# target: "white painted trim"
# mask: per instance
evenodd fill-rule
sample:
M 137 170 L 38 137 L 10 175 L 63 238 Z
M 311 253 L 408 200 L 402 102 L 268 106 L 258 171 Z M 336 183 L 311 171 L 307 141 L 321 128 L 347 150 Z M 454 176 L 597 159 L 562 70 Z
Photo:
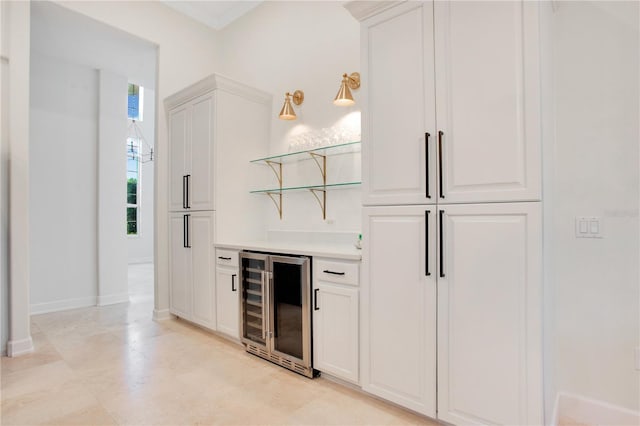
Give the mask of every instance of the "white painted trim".
M 217 89 L 226 91 L 251 101 L 267 105 L 271 105 L 272 101 L 272 95 L 266 92 L 259 90 L 223 76 L 217 74 L 213 74 L 164 99 L 165 110 L 167 114 L 176 107 L 204 94 Z
M 105 306 L 114 304 L 123 303 L 129 302 L 129 293 L 119 293 L 121 294 L 103 295 L 98 296 L 97 301 L 97 306 Z
M 553 425 L 559 425 L 558 421 L 569 420 L 578 424 L 598 426 L 610 426 L 636 425 L 640 424 L 640 412 L 632 410 L 605 402 L 578 395 L 568 393 L 560 392 L 557 397 L 553 418 Z
M 170 319 L 172 319 L 173 315 L 171 314 L 169 309 L 164 309 L 160 310 L 154 309 L 153 314 L 153 320 L 156 321 L 162 321 Z
M 7 344 L 7 357 L 15 357 L 33 352 L 34 350 L 33 342 L 31 337 L 15 341 L 9 340 Z
M 351 1 L 343 5 L 357 21 L 362 21 L 371 17 L 399 4 L 405 1 L 383 1 L 377 0 L 375 1 Z
M 72 309 L 95 306 L 96 304 L 96 297 L 86 297 L 82 298 L 68 299 L 58 301 L 33 304 L 30 305 L 30 311 L 31 315 L 62 311 Z
M 128 261 L 129 266 L 130 265 L 132 264 L 136 264 L 153 263 L 153 257 L 151 256 L 147 257 L 133 258 L 130 258 Z

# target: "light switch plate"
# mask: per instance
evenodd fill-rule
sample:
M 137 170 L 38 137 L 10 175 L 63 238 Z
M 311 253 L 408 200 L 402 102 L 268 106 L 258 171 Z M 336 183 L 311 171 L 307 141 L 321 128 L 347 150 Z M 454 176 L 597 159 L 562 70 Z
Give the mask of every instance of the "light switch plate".
M 592 216 L 579 216 L 575 218 L 575 232 L 576 238 L 603 238 L 603 233 L 602 222 L 600 217 Z
M 635 350 L 635 369 L 638 371 L 640 371 L 640 346 L 637 346 Z

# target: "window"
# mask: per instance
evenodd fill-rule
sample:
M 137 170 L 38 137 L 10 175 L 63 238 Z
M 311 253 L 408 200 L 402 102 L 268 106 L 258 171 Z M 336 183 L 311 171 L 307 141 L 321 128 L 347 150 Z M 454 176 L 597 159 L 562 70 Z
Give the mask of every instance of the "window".
M 143 87 L 134 84 L 128 83 L 128 118 L 132 120 L 142 121 L 143 117 L 143 97 L 144 91 Z
M 127 210 L 126 215 L 127 231 L 127 235 L 133 236 L 138 235 L 139 215 L 139 193 L 140 171 L 139 140 L 132 138 L 127 138 Z

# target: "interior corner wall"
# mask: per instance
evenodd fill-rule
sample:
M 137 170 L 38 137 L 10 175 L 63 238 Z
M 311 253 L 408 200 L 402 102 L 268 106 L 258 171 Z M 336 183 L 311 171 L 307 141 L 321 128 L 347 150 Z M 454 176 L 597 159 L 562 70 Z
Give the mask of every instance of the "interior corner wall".
M 140 164 L 139 184 L 139 212 L 138 235 L 134 236 L 129 236 L 127 242 L 129 264 L 153 262 L 154 230 L 153 224 L 154 214 L 154 161 L 145 162 Z M 153 147 L 155 136 L 155 92 L 154 88 L 144 87 L 143 104 L 143 120 L 136 122 L 140 129 L 144 138 L 151 147 Z
M 98 74 L 96 70 L 33 54 L 30 79 L 31 84 L 30 113 L 31 120 L 30 157 L 30 264 L 31 314 L 95 305 L 97 294 L 97 197 Z
M 221 31 L 223 66 L 222 72 L 229 77 L 273 94 L 271 134 L 264 137 L 270 154 L 286 153 L 289 149 L 290 137 L 305 132 L 318 132 L 350 117 L 359 123 L 359 90 L 352 91 L 357 104 L 352 107 L 340 107 L 333 105 L 332 101 L 338 91 L 343 74 L 360 71 L 360 25 L 343 6 L 343 2 L 335 1 L 310 2 L 278 1 L 263 3 Z M 268 197 L 261 195 L 263 212 L 270 230 L 295 231 L 348 232 L 356 234 L 360 232 L 361 191 L 358 187 L 327 192 L 327 220 L 323 221 L 320 209 L 312 194 L 306 191 L 290 192 L 283 195 L 283 220 L 279 219 L 277 211 Z M 360 180 L 360 153 L 328 158 L 328 182 Z M 313 160 L 285 164 L 283 186 L 293 186 L 321 182 L 321 177 Z M 304 90 L 304 102 L 299 106 L 293 105 L 297 115 L 297 121 L 279 120 L 277 115 L 283 104 L 285 92 L 292 92 L 297 89 Z M 272 173 L 267 169 L 264 182 L 255 182 L 254 190 L 263 185 L 278 185 Z
M 9 70 L 7 41 L 8 33 L 6 2 L 0 2 L 0 355 L 5 357 L 7 349 L 9 317 L 8 290 L 9 285 L 8 260 L 9 247 L 8 242 L 9 228 L 8 217 L 9 213 L 8 206 L 9 202 L 8 183 L 9 174 L 8 115 L 9 98 L 8 94 L 9 84 Z
M 168 313 L 169 303 L 168 266 L 168 162 L 167 123 L 162 99 L 213 73 L 220 68 L 220 47 L 217 33 L 204 25 L 191 20 L 159 2 L 120 1 L 116 2 L 84 1 L 56 1 L 56 3 L 69 9 L 158 45 L 158 69 L 156 95 L 158 99 L 158 108 L 156 114 L 156 133 L 155 188 L 156 199 L 155 212 L 155 313 L 159 316 Z
M 553 373 L 557 392 L 566 392 L 632 410 L 640 410 L 640 372 L 635 369 L 634 353 L 640 344 L 639 314 L 640 280 L 638 268 L 639 248 L 639 79 L 639 4 L 635 2 L 567 2 L 556 2 L 552 19 L 555 127 L 552 179 L 553 183 L 552 205 L 553 267 L 553 292 L 549 297 L 554 308 Z M 575 216 L 596 216 L 602 219 L 602 238 L 575 238 Z
M 97 305 L 104 305 L 128 301 L 127 259 L 127 242 L 125 221 L 126 207 L 126 175 L 127 91 L 128 82 L 126 77 L 104 70 L 98 70 L 98 173 L 97 188 L 98 208 L 97 239 L 98 263 L 98 292 Z

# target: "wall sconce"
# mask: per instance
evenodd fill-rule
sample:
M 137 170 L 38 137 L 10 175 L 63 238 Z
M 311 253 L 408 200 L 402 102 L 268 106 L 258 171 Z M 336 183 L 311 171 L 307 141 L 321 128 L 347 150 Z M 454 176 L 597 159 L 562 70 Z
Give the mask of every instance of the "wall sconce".
M 352 75 L 343 74 L 343 77 L 339 91 L 335 98 L 333 102 L 335 105 L 342 106 L 350 106 L 355 104 L 352 94 L 350 89 L 358 89 L 360 86 L 360 75 L 357 71 L 351 74 Z
M 292 94 L 288 92 L 285 95 L 285 101 L 278 117 L 283 120 L 296 120 L 296 114 L 291 104 L 291 97 L 295 105 L 300 105 L 304 100 L 304 92 L 300 90 L 297 90 Z

